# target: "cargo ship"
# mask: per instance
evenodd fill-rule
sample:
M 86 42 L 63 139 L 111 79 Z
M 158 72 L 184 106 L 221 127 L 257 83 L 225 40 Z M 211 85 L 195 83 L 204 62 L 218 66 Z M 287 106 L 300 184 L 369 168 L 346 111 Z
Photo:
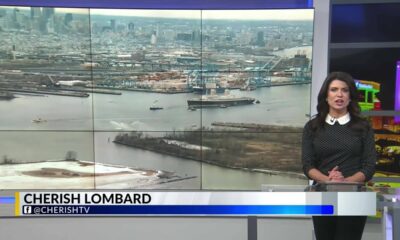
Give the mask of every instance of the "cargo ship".
M 215 107 L 219 107 L 224 108 L 234 106 L 252 104 L 255 100 L 254 98 L 246 97 L 238 97 L 231 95 L 204 95 L 199 98 L 195 98 L 187 100 L 187 101 L 189 108 Z

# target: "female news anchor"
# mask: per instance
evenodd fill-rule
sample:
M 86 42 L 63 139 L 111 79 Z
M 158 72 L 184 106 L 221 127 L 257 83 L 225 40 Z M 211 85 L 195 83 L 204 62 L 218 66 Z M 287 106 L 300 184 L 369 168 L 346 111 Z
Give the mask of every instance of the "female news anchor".
M 375 171 L 376 156 L 373 129 L 370 127 L 369 123 L 360 116 L 360 108 L 357 101 L 358 95 L 355 83 L 353 79 L 349 74 L 342 72 L 333 72 L 328 75 L 323 84 L 318 95 L 317 113 L 304 127 L 302 142 L 302 155 L 303 171 L 308 177 L 316 182 L 327 182 L 331 181 L 340 182 L 365 182 L 371 179 Z M 313 216 L 314 229 L 317 240 L 361 240 L 366 220 L 365 216 Z

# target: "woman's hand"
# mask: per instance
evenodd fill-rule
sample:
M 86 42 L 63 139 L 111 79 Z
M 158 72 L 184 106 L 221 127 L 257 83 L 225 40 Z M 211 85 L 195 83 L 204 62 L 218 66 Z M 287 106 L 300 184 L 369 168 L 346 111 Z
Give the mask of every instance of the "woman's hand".
M 344 182 L 345 180 L 344 176 L 342 174 L 339 170 L 339 168 L 340 167 L 336 166 L 330 171 L 328 171 L 329 175 L 329 177 L 328 175 L 330 181 L 335 182 Z
M 355 174 L 351 176 L 346 178 L 345 181 L 350 182 L 355 182 L 362 183 L 366 181 L 366 177 L 365 177 L 364 173 L 360 172 L 359 172 L 355 173 Z

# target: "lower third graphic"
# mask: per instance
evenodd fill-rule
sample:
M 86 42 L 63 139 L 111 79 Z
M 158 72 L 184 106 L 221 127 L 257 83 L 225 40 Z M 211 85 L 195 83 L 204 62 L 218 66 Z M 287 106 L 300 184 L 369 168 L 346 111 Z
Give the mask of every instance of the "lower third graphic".
M 63 215 L 68 214 L 68 215 L 72 214 L 73 215 L 88 214 L 90 209 L 90 206 L 64 206 L 60 205 L 58 206 L 54 206 L 50 205 L 46 206 L 40 205 L 42 206 L 32 205 L 25 205 L 22 207 L 22 211 L 23 215 Z

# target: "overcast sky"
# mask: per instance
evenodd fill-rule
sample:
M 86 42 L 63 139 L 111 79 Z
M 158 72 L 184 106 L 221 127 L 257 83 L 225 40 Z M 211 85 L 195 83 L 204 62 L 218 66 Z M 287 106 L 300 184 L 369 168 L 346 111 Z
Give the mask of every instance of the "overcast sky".
M 313 20 L 313 9 L 277 10 L 203 10 L 202 12 L 198 10 L 139 10 L 97 9 L 91 9 L 91 14 L 104 15 L 117 15 L 130 16 L 153 17 L 178 18 L 197 19 L 202 15 L 203 19 L 232 19 L 255 20 Z
M 199 19 L 202 13 L 203 19 L 208 19 L 253 20 L 313 20 L 313 9 L 293 9 L 279 10 L 275 9 L 271 10 L 202 10 L 204 11 L 196 10 L 138 10 L 116 9 L 90 9 L 90 13 L 96 15 L 123 16 L 151 17 L 164 18 L 176 18 L 195 19 Z M 70 8 L 56 8 L 56 12 L 67 13 L 88 14 L 88 9 Z M 20 7 L 18 8 L 28 10 L 31 8 L 25 7 Z

